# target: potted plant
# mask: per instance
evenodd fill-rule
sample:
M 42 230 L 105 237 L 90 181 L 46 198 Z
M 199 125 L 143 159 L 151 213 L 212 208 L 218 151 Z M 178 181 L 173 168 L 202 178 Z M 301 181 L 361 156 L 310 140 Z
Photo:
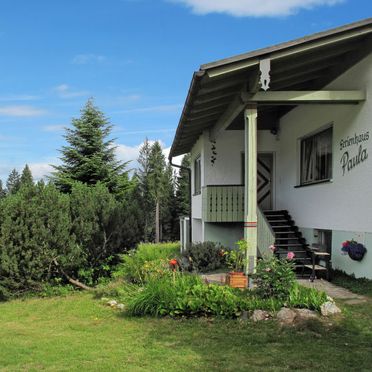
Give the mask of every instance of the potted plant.
M 242 239 L 236 242 L 236 249 L 226 252 L 226 260 L 227 264 L 231 271 L 227 274 L 226 283 L 230 286 L 236 288 L 246 288 L 248 280 L 247 276 L 245 276 L 244 271 L 244 263 L 246 255 L 247 248 L 247 244 L 246 240 Z

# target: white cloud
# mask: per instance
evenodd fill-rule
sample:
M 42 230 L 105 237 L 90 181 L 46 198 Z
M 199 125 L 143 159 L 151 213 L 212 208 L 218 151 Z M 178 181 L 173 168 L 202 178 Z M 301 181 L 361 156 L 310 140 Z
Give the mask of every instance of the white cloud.
M 46 111 L 32 106 L 24 105 L 15 105 L 13 106 L 0 106 L 0 115 L 4 116 L 23 117 L 32 117 L 41 116 L 46 114 Z
M 52 163 L 52 161 L 50 162 L 40 162 L 32 163 L 28 164 L 34 179 L 36 181 L 46 177 L 50 175 L 53 170 L 53 168 L 50 163 Z M 56 164 L 56 162 L 53 163 Z
M 32 101 L 40 99 L 40 97 L 39 96 L 23 94 L 5 94 L 7 95 L 2 95 L 0 96 L 0 100 L 1 102 L 18 101 Z
M 71 89 L 71 87 L 67 84 L 61 84 L 52 89 L 54 90 L 54 92 L 61 98 L 67 99 L 70 98 L 80 97 L 89 95 L 89 92 L 87 91 L 78 91 Z
M 331 6 L 342 2 L 345 0 L 167 0 L 176 3 L 181 3 L 191 8 L 193 12 L 197 14 L 220 13 L 225 13 L 233 16 L 240 17 L 250 16 L 253 17 L 270 17 L 285 16 L 293 14 L 302 9 L 310 9 L 318 6 L 322 6 L 326 5 Z
M 87 54 L 79 54 L 73 57 L 72 61 L 71 61 L 73 64 L 82 65 L 105 62 L 107 58 L 105 57 L 106 56 L 89 53 Z
M 43 131 L 48 132 L 59 132 L 63 131 L 66 126 L 67 125 L 47 125 L 42 127 Z

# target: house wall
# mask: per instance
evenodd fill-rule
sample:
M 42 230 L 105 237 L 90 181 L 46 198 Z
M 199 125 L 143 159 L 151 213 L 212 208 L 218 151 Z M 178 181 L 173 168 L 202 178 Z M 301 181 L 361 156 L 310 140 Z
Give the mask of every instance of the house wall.
M 362 89 L 367 91 L 367 101 L 358 105 L 302 105 L 288 113 L 281 121 L 279 147 L 277 155 L 276 182 L 276 200 L 278 209 L 288 209 L 296 222 L 302 229 L 306 237 L 311 237 L 315 229 L 328 229 L 333 231 L 332 257 L 334 266 L 356 276 L 364 276 L 372 278 L 372 165 L 372 98 L 372 67 L 372 57 L 367 57 L 331 84 L 327 89 Z M 333 177 L 332 182 L 298 188 L 294 188 L 299 182 L 299 139 L 304 136 L 316 131 L 330 123 L 333 123 Z M 342 149 L 340 145 L 340 141 L 369 131 L 369 139 L 361 144 L 362 149 L 366 149 L 369 156 L 365 161 L 361 162 L 349 171 L 342 168 L 342 157 L 348 150 L 350 157 L 357 156 L 359 151 L 359 145 L 355 145 Z M 358 241 L 365 244 L 370 251 L 360 263 L 353 261 L 349 258 L 340 254 L 341 242 L 354 237 Z
M 276 209 L 288 209 L 310 244 L 314 242 L 314 230 L 319 229 L 332 230 L 332 256 L 333 266 L 357 277 L 372 277 L 372 120 L 372 56 L 364 59 L 331 84 L 327 89 L 342 90 L 362 89 L 367 91 L 367 101 L 356 105 L 300 105 L 281 119 L 279 136 L 274 136 L 268 131 L 258 131 L 258 152 L 273 152 L 275 157 L 274 196 Z M 212 155 L 208 132 L 204 132 L 195 145 L 192 151 L 193 160 L 200 153 L 202 158 L 202 187 L 206 185 L 222 185 L 241 184 L 241 154 L 244 150 L 244 131 L 225 131 L 217 138 L 216 145 L 217 156 L 213 165 L 210 160 Z M 333 179 L 328 183 L 296 188 L 299 182 L 299 139 L 318 130 L 329 124 L 333 124 Z M 230 246 L 243 232 L 239 225 L 202 223 L 201 195 L 192 197 L 194 223 L 198 224 L 193 234 L 193 241 L 214 240 Z M 342 167 L 341 160 L 347 150 L 351 157 L 358 155 L 359 145 L 341 148 L 340 141 L 367 132 L 370 138 L 361 144 L 368 154 L 367 159 L 348 171 Z M 362 262 L 354 262 L 347 256 L 342 256 L 340 252 L 342 241 L 353 239 L 365 245 L 369 251 Z

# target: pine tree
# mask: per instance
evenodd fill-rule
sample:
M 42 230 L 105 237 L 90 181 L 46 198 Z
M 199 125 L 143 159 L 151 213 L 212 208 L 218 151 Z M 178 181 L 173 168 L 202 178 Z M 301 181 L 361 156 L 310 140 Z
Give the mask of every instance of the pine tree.
M 175 179 L 173 170 L 172 166 L 168 164 L 165 169 L 165 183 L 164 196 L 161 211 L 161 239 L 165 241 L 174 241 L 179 239 L 179 229 L 177 221 L 177 202 L 175 192 Z
M 166 179 L 165 168 L 166 166 L 165 157 L 162 151 L 162 147 L 157 140 L 151 147 L 150 155 L 149 160 L 149 188 L 150 194 L 153 198 L 155 203 L 155 241 L 157 244 L 160 240 L 160 226 L 161 220 L 160 211 L 162 202 L 164 201 L 167 195 L 167 184 Z
M 13 169 L 9 175 L 6 184 L 7 190 L 9 194 L 14 194 L 18 192 L 20 188 L 21 183 L 20 176 L 16 169 Z
M 81 117 L 72 121 L 73 129 L 67 128 L 64 136 L 69 145 L 62 147 L 61 154 L 62 165 L 57 166 L 53 166 L 55 170 L 51 178 L 58 188 L 64 192 L 70 192 L 73 182 L 78 181 L 88 185 L 94 185 L 99 182 L 106 186 L 112 193 L 116 193 L 120 192 L 119 188 L 122 187 L 123 176 L 127 163 L 123 163 L 117 160 L 115 154 L 115 146 L 113 146 L 113 139 L 108 139 L 112 129 L 112 126 L 102 112 L 93 104 L 93 100 L 90 99 L 81 111 Z
M 190 183 L 189 176 L 189 171 L 182 169 L 180 169 L 177 179 L 176 194 L 177 213 L 178 217 L 188 216 L 190 210 L 189 183 Z M 188 154 L 183 157 L 181 164 L 182 167 L 189 168 L 190 166 L 190 154 Z
M 150 168 L 149 162 L 151 151 L 151 145 L 146 137 L 142 146 L 141 146 L 138 159 L 139 167 L 134 177 L 137 181 L 138 185 L 138 195 L 140 199 L 140 203 L 143 215 L 144 229 L 143 231 L 144 235 L 143 237 L 145 242 L 149 241 L 152 235 L 153 231 L 153 225 L 154 217 L 153 219 L 154 202 L 152 194 L 150 192 L 149 178 Z
M 21 186 L 32 185 L 34 184 L 33 177 L 30 169 L 28 165 L 26 164 L 22 172 L 21 179 L 20 177 L 20 182 Z
M 6 197 L 6 191 L 3 187 L 3 184 L 1 180 L 0 181 L 0 199 L 2 199 Z

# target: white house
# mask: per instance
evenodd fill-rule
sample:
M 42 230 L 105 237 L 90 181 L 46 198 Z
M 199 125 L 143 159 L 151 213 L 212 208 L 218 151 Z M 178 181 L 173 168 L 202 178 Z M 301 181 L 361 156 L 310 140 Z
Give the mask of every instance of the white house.
M 188 94 L 170 153 L 170 158 L 190 152 L 192 157 L 192 241 L 215 241 L 230 246 L 244 235 L 250 246 L 248 271 L 253 271 L 257 255 L 263 254 L 274 241 L 280 252 L 294 251 L 303 263 L 310 259 L 306 247 L 318 243 L 331 254 L 332 266 L 360 277 L 372 277 L 372 18 L 274 46 L 203 65 L 193 76 Z M 368 249 L 362 261 L 355 261 L 341 254 L 342 241 L 353 239 Z

